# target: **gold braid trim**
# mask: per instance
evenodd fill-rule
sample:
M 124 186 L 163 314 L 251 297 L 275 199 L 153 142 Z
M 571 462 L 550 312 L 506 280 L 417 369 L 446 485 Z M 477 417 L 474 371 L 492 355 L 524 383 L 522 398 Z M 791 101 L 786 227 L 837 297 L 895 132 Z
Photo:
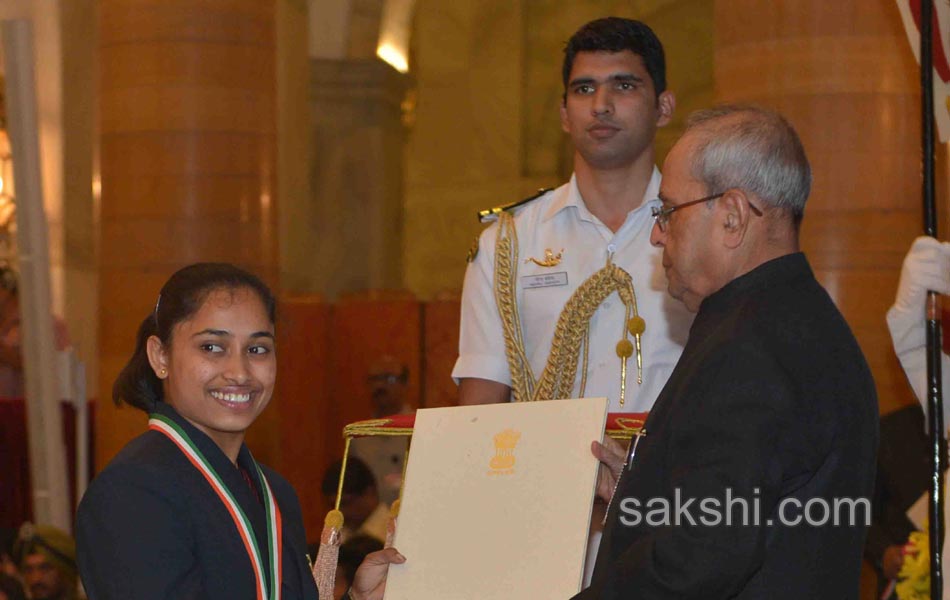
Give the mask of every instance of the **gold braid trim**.
M 389 419 L 370 419 L 349 424 L 345 426 L 343 435 L 346 440 L 346 444 L 344 453 L 347 458 L 349 454 L 349 443 L 352 438 L 367 437 L 412 437 L 414 430 L 414 419 L 399 425 L 390 424 Z M 607 418 L 606 434 L 616 439 L 628 440 L 634 435 L 640 432 L 645 422 L 645 416 L 634 414 L 624 414 L 613 419 Z M 406 455 L 408 459 L 408 446 Z M 402 476 L 405 477 L 405 470 Z
M 613 439 L 621 441 L 630 441 L 634 436 L 639 435 L 642 431 L 646 419 L 638 418 L 623 417 L 616 419 L 615 428 L 606 428 L 606 434 Z
M 614 292 L 618 293 L 625 306 L 632 307 L 636 315 L 636 304 L 631 275 L 613 263 L 609 263 L 579 286 L 563 308 L 557 323 L 550 353 L 545 368 L 537 385 L 532 400 L 544 400 L 569 397 L 573 391 L 581 344 L 584 349 L 584 361 L 580 394 L 583 398 L 586 380 L 590 319 L 606 298 Z M 622 326 L 626 331 L 626 322 Z
M 370 419 L 351 423 L 345 426 L 343 430 L 343 437 L 348 440 L 355 437 L 384 436 L 412 436 L 412 428 L 389 425 L 390 419 Z
M 518 260 L 518 239 L 512 215 L 506 211 L 499 214 L 499 226 L 496 247 L 494 275 L 494 291 L 496 303 L 501 317 L 507 357 L 511 374 L 513 394 L 516 402 L 532 400 L 535 384 L 535 379 L 525 352 L 520 317 L 517 304 L 516 291 Z
M 496 246 L 494 280 L 494 295 L 502 322 L 507 357 L 511 374 L 513 395 L 516 402 L 544 400 L 569 397 L 573 390 L 581 347 L 584 352 L 583 370 L 581 375 L 580 396 L 585 392 L 589 350 L 589 329 L 590 319 L 604 300 L 616 291 L 627 309 L 627 318 L 623 324 L 622 341 L 627 339 L 630 314 L 638 316 L 635 292 L 631 275 L 608 260 L 606 266 L 595 273 L 576 289 L 560 314 L 552 343 L 552 348 L 540 379 L 536 382 L 525 352 L 522 330 L 516 295 L 518 259 L 518 241 L 513 215 L 503 211 L 499 216 L 499 228 Z M 635 334 L 638 375 L 638 383 L 642 382 L 641 335 Z M 620 404 L 623 405 L 626 374 L 626 357 L 621 357 L 622 374 Z

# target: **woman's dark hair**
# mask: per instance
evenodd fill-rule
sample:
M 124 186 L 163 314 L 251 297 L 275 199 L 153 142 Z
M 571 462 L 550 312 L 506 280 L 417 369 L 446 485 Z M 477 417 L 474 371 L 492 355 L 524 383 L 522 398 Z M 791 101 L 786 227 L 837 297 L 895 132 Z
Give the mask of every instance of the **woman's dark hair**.
M 276 301 L 270 289 L 256 276 L 231 264 L 223 263 L 198 263 L 183 268 L 173 274 L 161 289 L 153 311 L 144 320 L 138 330 L 134 353 L 115 381 L 112 396 L 116 404 L 125 403 L 150 413 L 156 403 L 163 400 L 162 381 L 155 375 L 147 357 L 147 341 L 152 334 L 160 339 L 164 347 L 169 346 L 175 326 L 191 317 L 198 311 L 209 294 L 217 290 L 234 290 L 244 288 L 254 291 L 263 303 L 271 323 L 275 323 Z

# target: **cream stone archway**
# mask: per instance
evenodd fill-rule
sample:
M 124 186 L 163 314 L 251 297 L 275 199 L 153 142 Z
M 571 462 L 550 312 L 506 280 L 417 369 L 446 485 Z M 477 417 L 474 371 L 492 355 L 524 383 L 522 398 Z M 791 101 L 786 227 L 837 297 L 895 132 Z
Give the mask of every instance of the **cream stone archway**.
M 332 298 L 338 294 L 362 289 L 403 287 L 403 185 L 406 130 L 403 125 L 402 106 L 410 79 L 399 71 L 408 65 L 408 49 L 413 0 L 322 0 L 309 2 L 306 80 L 309 88 L 304 90 L 310 126 L 302 135 L 300 121 L 286 123 L 286 140 L 297 140 L 298 149 L 308 153 L 306 172 L 300 172 L 300 164 L 286 166 L 295 174 L 298 194 L 284 194 L 287 210 L 281 210 L 282 244 L 282 280 L 289 291 L 319 293 Z M 377 53 L 384 38 L 387 56 L 400 70 L 379 59 Z

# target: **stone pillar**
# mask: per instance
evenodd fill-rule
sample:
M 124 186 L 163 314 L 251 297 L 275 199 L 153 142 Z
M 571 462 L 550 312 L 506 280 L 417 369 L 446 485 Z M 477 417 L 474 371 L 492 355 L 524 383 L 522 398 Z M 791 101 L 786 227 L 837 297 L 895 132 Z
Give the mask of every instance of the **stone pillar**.
M 754 0 L 716 0 L 715 80 L 717 101 L 755 102 L 781 111 L 799 131 L 812 165 L 814 182 L 802 230 L 803 247 L 817 275 L 847 318 L 868 360 L 876 380 L 882 414 L 914 400 L 894 355 L 885 322 L 885 313 L 893 300 L 902 259 L 913 238 L 921 232 L 920 199 L 920 132 L 918 69 L 903 32 L 897 6 L 887 2 L 781 0 L 765 3 Z
M 285 253 L 295 291 L 318 292 L 331 298 L 342 292 L 403 287 L 402 247 L 403 215 L 403 188 L 405 129 L 402 122 L 401 106 L 409 81 L 387 64 L 376 59 L 327 60 L 312 59 L 311 66 L 312 161 L 310 171 L 312 198 L 309 205 L 297 204 L 301 211 L 290 231 Z
M 174 270 L 196 261 L 228 261 L 250 269 L 272 284 L 277 282 L 277 249 L 275 209 L 275 3 L 271 0 L 218 0 L 209 3 L 186 0 L 100 0 L 100 142 L 101 146 L 100 329 L 99 407 L 96 413 L 96 460 L 101 468 L 129 438 L 144 430 L 145 416 L 127 406 L 117 410 L 110 401 L 113 380 L 132 352 L 136 329 L 153 308 L 161 285 Z
M 97 80 L 97 0 L 76 0 L 61 4 L 63 81 L 63 138 L 63 236 L 65 281 L 62 306 L 53 303 L 55 311 L 66 319 L 71 342 L 86 367 L 87 393 L 92 398 L 98 394 L 98 304 L 97 288 L 98 266 L 96 255 L 98 243 L 98 224 L 95 217 L 98 197 L 94 192 L 93 180 L 98 180 L 96 98 L 98 90 L 90 83 Z

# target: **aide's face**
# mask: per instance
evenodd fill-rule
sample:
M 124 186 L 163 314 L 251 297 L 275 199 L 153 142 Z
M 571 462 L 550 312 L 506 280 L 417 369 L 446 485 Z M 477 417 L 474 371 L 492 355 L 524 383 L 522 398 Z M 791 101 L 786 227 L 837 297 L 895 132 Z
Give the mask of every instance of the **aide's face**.
M 600 170 L 631 165 L 646 152 L 652 161 L 652 147 L 657 127 L 668 124 L 672 111 L 672 94 L 666 90 L 658 101 L 653 82 L 640 56 L 628 50 L 618 52 L 579 52 L 575 57 L 569 78 L 564 102 L 560 111 L 563 130 L 569 134 L 576 150 L 589 165 Z
M 259 296 L 248 288 L 216 290 L 210 293 L 199 310 L 191 318 L 176 325 L 172 334 L 170 351 L 161 353 L 168 373 L 165 377 L 165 401 L 172 405 L 181 415 L 224 448 L 223 440 L 243 439 L 244 432 L 270 402 L 276 377 L 276 363 L 274 327 Z
M 703 299 L 718 289 L 716 238 L 716 201 L 685 207 L 672 213 L 663 232 L 656 223 L 651 233 L 651 244 L 663 248 L 662 261 L 668 281 L 668 290 L 671 296 L 683 302 L 691 312 L 697 312 Z M 660 195 L 664 207 L 682 204 L 709 195 L 704 185 L 692 177 L 691 169 L 691 156 L 694 144 L 688 136 L 681 139 L 670 151 L 664 164 Z
M 30 598 L 34 600 L 55 600 L 64 596 L 65 584 L 60 573 L 46 556 L 39 554 L 27 555 L 23 560 L 21 571 L 24 583 L 30 594 Z

